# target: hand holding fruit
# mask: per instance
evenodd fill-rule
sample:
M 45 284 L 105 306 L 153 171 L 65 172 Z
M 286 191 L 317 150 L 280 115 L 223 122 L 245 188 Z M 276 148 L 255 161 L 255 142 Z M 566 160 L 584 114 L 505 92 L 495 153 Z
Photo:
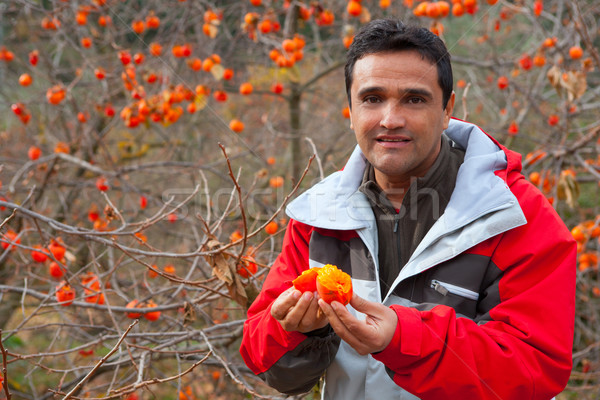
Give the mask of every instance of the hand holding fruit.
M 271 308 L 271 316 L 279 322 L 285 331 L 296 331 L 304 333 L 312 331 L 326 326 L 328 322 L 323 313 L 319 310 L 318 299 L 311 290 L 303 293 L 293 287 L 291 287 L 280 295 L 274 302 Z
M 317 291 L 320 298 L 329 303 L 335 300 L 345 305 L 348 304 L 352 296 L 352 284 L 351 277 L 346 273 L 340 270 L 334 265 L 328 264 L 321 268 L 311 268 L 305 271 L 293 281 L 294 287 L 302 292 L 310 291 L 311 292 Z

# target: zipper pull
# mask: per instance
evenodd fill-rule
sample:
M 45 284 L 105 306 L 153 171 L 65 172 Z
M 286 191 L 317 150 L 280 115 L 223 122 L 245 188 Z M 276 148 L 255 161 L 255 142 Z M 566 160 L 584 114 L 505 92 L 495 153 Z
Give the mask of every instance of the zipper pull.
M 440 282 L 436 280 L 432 280 L 431 283 L 430 287 L 444 296 L 446 296 L 449 292 L 449 290 L 441 284 L 440 283 Z
M 394 222 L 395 220 L 393 232 L 396 233 L 398 229 L 399 225 L 400 216 L 397 212 L 394 216 Z

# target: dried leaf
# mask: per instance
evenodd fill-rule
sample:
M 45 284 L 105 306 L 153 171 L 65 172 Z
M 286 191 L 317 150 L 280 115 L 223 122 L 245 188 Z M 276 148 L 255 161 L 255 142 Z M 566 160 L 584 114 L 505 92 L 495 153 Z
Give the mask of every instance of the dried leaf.
M 205 258 L 212 268 L 214 275 L 223 282 L 225 282 L 230 295 L 234 301 L 243 306 L 247 305 L 248 299 L 244 286 L 236 272 L 236 267 L 233 262 L 236 260 L 221 252 L 217 253 L 208 255 Z M 222 245 L 217 239 L 211 239 L 206 245 L 208 250 L 213 250 L 218 248 Z
M 566 173 L 562 172 L 560 176 L 558 181 L 557 190 L 557 196 L 559 200 L 564 200 L 571 208 L 575 208 L 577 205 L 577 201 L 580 194 L 579 186 L 575 176 L 570 173 Z
M 229 285 L 233 284 L 234 282 L 232 270 L 232 267 L 229 261 L 229 257 L 221 252 L 208 255 L 205 257 L 207 261 L 211 266 L 213 271 L 213 275 L 217 276 L 217 278 Z M 220 247 L 221 243 L 215 239 L 211 239 L 207 244 L 208 250 L 213 250 Z
M 213 39 L 217 36 L 218 32 L 218 24 L 212 23 L 206 25 L 207 29 L 206 33 L 208 33 L 208 36 L 212 39 Z
M 183 325 L 186 326 L 196 320 L 196 315 L 195 310 L 192 304 L 185 301 L 184 306 L 184 310 Z
M 587 88 L 586 74 L 582 71 L 563 71 L 555 65 L 546 73 L 550 83 L 555 89 L 559 95 L 562 95 L 563 88 L 565 91 L 566 89 L 569 102 L 579 98 L 584 94 Z
M 221 64 L 215 64 L 211 69 L 210 71 L 214 78 L 214 79 L 218 81 L 222 79 L 223 78 L 225 69 L 224 68 Z
M 569 71 L 561 75 L 561 85 L 567 90 L 568 94 L 568 98 L 569 102 L 579 98 L 586 92 L 587 86 L 586 75 L 581 71 Z
M 363 5 L 362 8 L 362 10 L 359 18 L 361 23 L 361 24 L 365 24 L 371 21 L 371 14 L 367 7 Z

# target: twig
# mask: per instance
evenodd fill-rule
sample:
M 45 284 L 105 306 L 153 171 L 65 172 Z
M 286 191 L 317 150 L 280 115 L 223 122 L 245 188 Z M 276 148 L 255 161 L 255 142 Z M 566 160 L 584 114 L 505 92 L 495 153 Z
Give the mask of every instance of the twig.
M 6 399 L 9 400 L 11 399 L 11 394 L 9 390 L 8 383 L 7 359 L 8 353 L 7 355 L 7 350 L 4 348 L 2 340 L 2 329 L 0 329 L 0 349 L 2 356 L 2 368 L 3 384 L 3 388 L 6 395 Z
M 67 393 L 63 400 L 67 400 L 72 398 L 73 394 L 80 389 L 83 385 L 100 367 L 110 356 L 116 352 L 120 345 L 123 341 L 132 328 L 140 321 L 138 320 L 134 320 L 120 338 L 115 345 L 92 369 L 69 393 Z
M 463 112 L 463 119 L 465 122 L 468 118 L 469 112 L 468 113 L 467 102 L 467 97 L 469 89 L 471 85 L 470 81 L 466 86 L 463 92 L 462 98 Z
M 320 180 L 324 180 L 324 172 L 322 166 L 321 160 L 318 156 L 318 154 L 315 143 L 314 142 L 310 137 L 305 137 L 305 139 L 310 145 L 316 158 L 319 171 Z

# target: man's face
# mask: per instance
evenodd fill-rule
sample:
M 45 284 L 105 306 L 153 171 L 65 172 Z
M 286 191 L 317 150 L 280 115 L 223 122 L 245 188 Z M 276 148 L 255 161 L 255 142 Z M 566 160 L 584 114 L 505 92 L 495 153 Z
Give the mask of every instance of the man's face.
M 433 164 L 440 150 L 440 137 L 443 130 L 447 128 L 453 110 L 454 92 L 444 110 L 442 106 L 442 90 L 438 83 L 437 69 L 435 65 L 422 58 L 417 51 L 410 51 L 375 53 L 366 56 L 355 63 L 351 88 L 351 127 L 355 133 L 357 141 L 363 153 L 375 169 L 375 175 L 378 183 L 384 187 L 388 183 L 408 183 L 411 177 L 423 176 Z

